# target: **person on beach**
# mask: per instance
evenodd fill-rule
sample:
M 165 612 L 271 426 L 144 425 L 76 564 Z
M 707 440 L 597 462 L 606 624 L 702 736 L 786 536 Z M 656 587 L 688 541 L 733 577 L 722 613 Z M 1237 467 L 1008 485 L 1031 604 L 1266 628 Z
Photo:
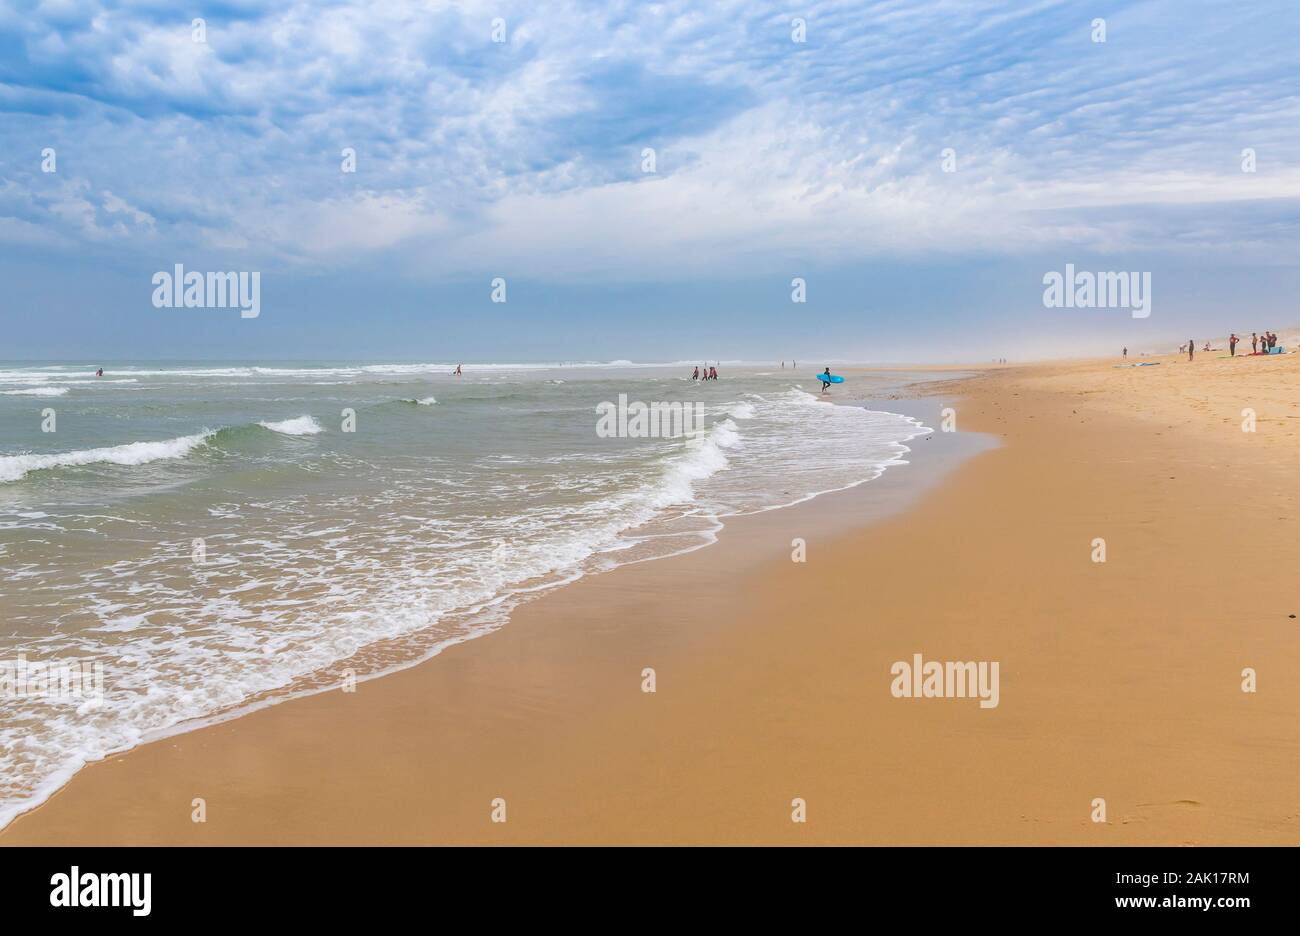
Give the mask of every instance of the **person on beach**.
M 717 380 L 718 378 L 716 367 L 711 366 L 709 376 L 713 380 Z
M 699 368 L 700 367 L 696 366 L 691 377 L 691 381 L 697 381 L 699 378 Z
M 462 376 L 462 365 L 458 363 L 457 367 L 453 373 L 454 376 Z
M 829 367 L 826 367 L 820 378 L 822 383 L 822 392 L 823 394 L 827 393 L 831 384 Z
M 1239 340 L 1235 333 L 1230 334 L 1229 344 L 1230 356 L 1235 357 L 1235 349 Z
M 1252 333 L 1252 354 L 1256 354 L 1258 351 L 1258 338 L 1256 333 Z
M 1122 355 L 1126 360 L 1127 356 L 1127 347 L 1122 348 Z
M 1188 358 L 1189 362 L 1194 359 L 1194 339 L 1189 339 L 1188 346 L 1187 344 Z
M 1275 333 L 1268 332 L 1267 335 L 1267 343 L 1270 354 L 1275 347 L 1277 342 L 1277 337 Z

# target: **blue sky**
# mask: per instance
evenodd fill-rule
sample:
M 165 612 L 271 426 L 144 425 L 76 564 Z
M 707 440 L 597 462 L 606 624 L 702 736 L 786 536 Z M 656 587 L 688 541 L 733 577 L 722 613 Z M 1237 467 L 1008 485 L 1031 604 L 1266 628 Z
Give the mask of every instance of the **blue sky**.
M 1074 354 L 1300 324 L 1300 10 L 1292 1 L 1231 4 L 1187 0 L 993 3 L 968 0 L 831 3 L 294 3 L 44 2 L 8 1 L 0 18 L 0 358 L 347 358 L 444 360 L 829 358 L 882 361 Z M 195 270 L 261 271 L 262 316 L 250 321 L 227 309 L 154 309 L 150 276 L 179 263 Z M 1071 262 L 1079 269 L 1151 271 L 1152 317 L 1136 321 L 1123 309 L 1044 309 L 1042 276 Z M 506 278 L 508 302 L 491 303 L 489 281 Z M 809 301 L 792 304 L 790 280 L 805 278 Z M 339 171 L 345 147 L 356 150 L 356 173 Z M 504 19 L 507 42 L 492 42 L 493 18 Z M 42 172 L 44 148 L 56 150 L 57 171 Z M 205 19 L 206 42 L 193 41 L 192 18 Z M 1242 172 L 1244 149 L 1256 151 L 1256 172 Z M 806 42 L 792 41 L 793 19 L 806 22 Z M 644 148 L 655 149 L 656 172 L 643 172 Z M 944 149 L 955 150 L 956 172 L 943 172 Z M 1092 41 L 1096 18 L 1105 19 L 1106 42 Z

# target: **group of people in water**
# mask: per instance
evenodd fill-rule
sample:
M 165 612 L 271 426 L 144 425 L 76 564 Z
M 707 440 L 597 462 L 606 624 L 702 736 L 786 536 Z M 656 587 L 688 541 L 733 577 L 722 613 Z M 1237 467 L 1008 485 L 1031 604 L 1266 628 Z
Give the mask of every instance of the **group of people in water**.
M 718 380 L 718 374 L 715 366 L 702 365 L 701 367 L 696 367 L 691 377 L 692 381 L 699 380 Z M 700 374 L 703 369 L 703 375 Z

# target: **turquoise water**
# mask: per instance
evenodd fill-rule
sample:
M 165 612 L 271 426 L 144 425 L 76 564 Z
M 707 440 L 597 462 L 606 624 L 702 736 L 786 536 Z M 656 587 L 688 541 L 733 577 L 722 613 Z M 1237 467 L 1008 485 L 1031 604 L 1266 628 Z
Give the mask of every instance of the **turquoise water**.
M 466 365 L 464 377 L 451 376 L 455 364 L 0 364 L 0 567 L 4 574 L 0 660 L 92 661 L 104 667 L 103 699 L 29 694 L 0 700 L 0 824 L 39 801 L 86 762 L 202 720 L 400 666 L 501 625 L 517 602 L 590 573 L 708 546 L 729 516 L 776 508 L 872 479 L 907 453 L 906 441 L 927 430 L 910 417 L 818 401 L 816 380 L 769 367 L 725 365 L 717 382 L 693 383 L 690 365 Z M 696 404 L 703 415 L 701 431 L 691 438 L 606 438 L 597 432 L 598 405 L 618 402 L 621 393 L 630 401 Z M 884 396 L 916 375 L 853 379 L 855 396 Z

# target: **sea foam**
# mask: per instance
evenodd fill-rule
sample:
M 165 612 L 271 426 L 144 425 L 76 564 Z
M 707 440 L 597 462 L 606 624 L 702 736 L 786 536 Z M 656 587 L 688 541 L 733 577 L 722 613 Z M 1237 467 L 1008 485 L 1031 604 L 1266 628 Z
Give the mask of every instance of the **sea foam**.
M 283 434 L 297 436 L 318 434 L 326 431 L 311 415 L 304 415 L 296 418 L 273 422 L 269 421 L 262 421 L 258 424 L 267 429 Z
M 206 430 L 200 433 L 157 442 L 134 442 L 115 446 L 49 454 L 25 454 L 0 456 L 0 482 L 12 482 L 22 479 L 31 471 L 105 463 L 126 466 L 134 466 L 160 460 L 182 458 L 209 439 L 215 432 Z

